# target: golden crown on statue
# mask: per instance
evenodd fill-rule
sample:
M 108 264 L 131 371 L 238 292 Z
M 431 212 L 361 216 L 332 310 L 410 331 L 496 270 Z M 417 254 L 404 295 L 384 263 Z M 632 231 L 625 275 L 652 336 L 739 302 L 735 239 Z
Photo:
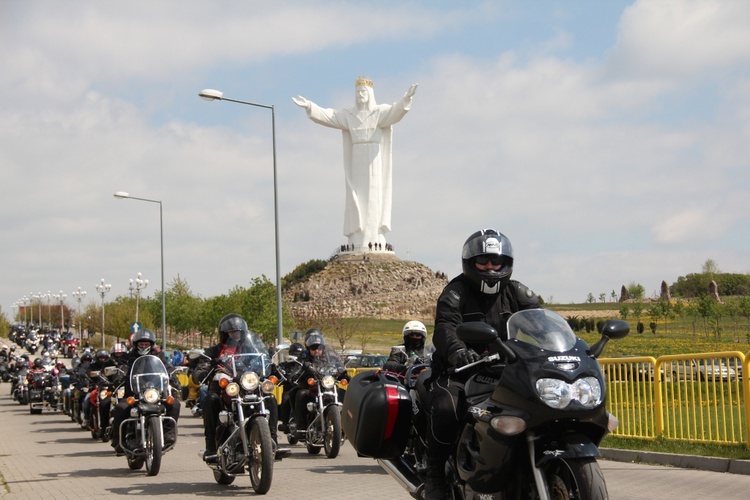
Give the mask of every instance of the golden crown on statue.
M 373 87 L 373 83 L 372 79 L 365 77 L 360 77 L 362 76 L 358 77 L 355 83 L 355 86 L 366 86 Z

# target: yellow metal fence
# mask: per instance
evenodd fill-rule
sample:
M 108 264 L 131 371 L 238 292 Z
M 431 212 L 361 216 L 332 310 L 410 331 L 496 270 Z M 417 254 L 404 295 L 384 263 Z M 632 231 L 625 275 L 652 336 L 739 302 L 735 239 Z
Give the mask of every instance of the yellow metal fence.
M 750 358 L 736 351 L 663 356 L 658 358 L 648 357 L 604 358 L 599 360 L 606 380 L 609 409 L 621 422 L 612 435 L 625 437 L 648 438 L 664 437 L 668 439 L 725 443 L 750 443 L 749 431 L 750 425 L 750 384 L 743 374 L 747 372 Z

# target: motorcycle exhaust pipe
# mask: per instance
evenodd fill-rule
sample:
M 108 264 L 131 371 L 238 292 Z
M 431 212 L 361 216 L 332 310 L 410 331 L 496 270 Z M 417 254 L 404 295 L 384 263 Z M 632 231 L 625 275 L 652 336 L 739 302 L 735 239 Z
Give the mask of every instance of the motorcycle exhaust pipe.
M 424 485 L 422 481 L 418 476 L 411 466 L 400 457 L 397 459 L 377 459 L 378 464 L 383 468 L 414 498 L 421 498 Z

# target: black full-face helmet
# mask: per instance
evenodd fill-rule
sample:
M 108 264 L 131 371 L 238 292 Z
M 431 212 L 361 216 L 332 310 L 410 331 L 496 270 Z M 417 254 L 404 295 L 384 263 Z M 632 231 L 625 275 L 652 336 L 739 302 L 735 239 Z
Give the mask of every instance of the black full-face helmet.
M 107 350 L 103 349 L 101 349 L 96 351 L 95 356 L 95 362 L 102 364 L 105 363 L 110 360 L 110 354 Z
M 131 340 L 132 344 L 137 350 L 139 355 L 146 355 L 150 353 L 156 343 L 156 337 L 154 332 L 150 330 L 146 329 L 140 329 L 132 336 Z M 151 344 L 147 347 L 140 347 L 138 342 L 148 342 Z
M 228 314 L 221 319 L 219 325 L 220 342 L 229 346 L 236 346 L 242 343 L 248 332 L 248 326 L 246 321 L 238 314 Z M 242 332 L 239 334 L 229 334 L 232 332 Z
M 304 346 L 300 343 L 296 342 L 298 343 L 293 343 L 289 348 L 289 352 L 288 350 L 289 355 L 298 357 L 304 350 Z
M 476 232 L 467 239 L 462 250 L 462 265 L 463 273 L 475 289 L 487 294 L 499 294 L 505 287 L 511 279 L 513 265 L 513 252 L 511 243 L 506 236 L 493 229 L 485 229 Z M 499 263 L 501 267 L 497 270 L 479 270 L 476 266 L 478 259 L 482 264 L 490 261 Z
M 43 368 L 43 363 L 41 358 L 35 358 L 33 362 L 33 366 L 34 368 L 39 369 Z
M 93 357 L 90 352 L 86 352 L 80 356 L 80 364 L 89 364 L 93 361 Z

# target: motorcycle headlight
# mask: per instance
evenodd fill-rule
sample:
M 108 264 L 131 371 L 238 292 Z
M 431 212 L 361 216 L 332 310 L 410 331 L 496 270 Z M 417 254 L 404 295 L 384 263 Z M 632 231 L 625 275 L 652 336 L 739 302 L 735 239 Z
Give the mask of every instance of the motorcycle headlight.
M 325 375 L 322 380 L 322 384 L 325 389 L 331 389 L 334 387 L 335 383 L 335 379 L 330 375 Z
M 593 408 L 602 403 L 602 390 L 599 381 L 594 377 L 584 377 L 570 384 L 562 380 L 550 378 L 545 378 L 537 380 L 536 387 L 537 392 L 540 398 L 544 403 L 553 408 L 560 409 L 567 407 L 572 401 L 576 401 L 586 408 Z
M 98 394 L 100 400 L 102 400 L 102 401 L 106 399 L 110 396 L 110 393 L 107 391 L 100 391 Z
M 240 383 L 245 391 L 254 391 L 258 386 L 260 381 L 258 375 L 254 372 L 244 372 L 240 379 Z
M 262 393 L 269 394 L 273 392 L 275 388 L 275 384 L 270 380 L 264 380 L 261 386 Z
M 125 394 L 125 388 L 123 387 L 119 387 L 117 390 L 117 398 L 119 399 L 123 399 Z
M 593 408 L 599 405 L 602 401 L 602 389 L 598 379 L 591 377 L 585 377 L 575 381 L 573 385 L 573 397 L 581 403 L 585 408 Z
M 159 392 L 154 388 L 149 388 L 145 390 L 143 394 L 143 398 L 146 402 L 150 404 L 154 404 L 159 401 Z
M 225 391 L 228 396 L 232 397 L 236 396 L 239 392 L 239 384 L 233 382 L 231 383 L 230 383 L 226 386 Z

